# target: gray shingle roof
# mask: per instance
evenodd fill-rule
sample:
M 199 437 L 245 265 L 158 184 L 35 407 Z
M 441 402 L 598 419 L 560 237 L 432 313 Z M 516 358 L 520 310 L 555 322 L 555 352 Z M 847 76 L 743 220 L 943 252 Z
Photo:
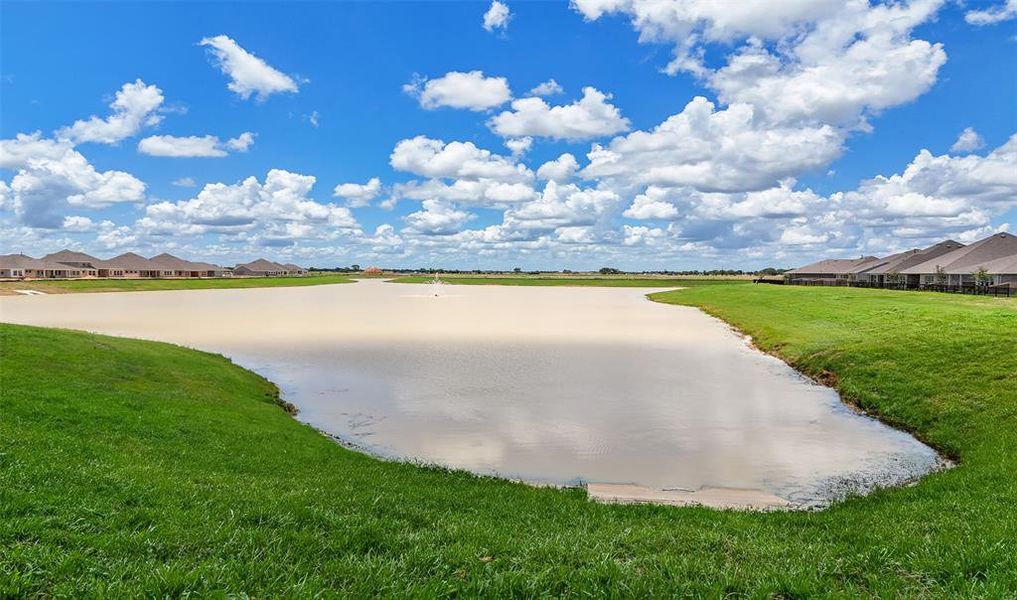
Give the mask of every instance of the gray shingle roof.
M 10 254 L 8 255 L 0 255 L 0 268 L 7 269 L 34 269 L 39 268 L 43 261 L 28 256 L 23 254 Z
M 260 258 L 249 263 L 242 264 L 238 264 L 237 268 L 243 267 L 251 271 L 258 272 L 274 272 L 287 271 L 288 269 L 282 265 L 262 258 Z
M 868 268 L 878 265 L 879 259 L 873 256 L 868 256 L 855 259 L 830 259 L 822 260 L 787 272 L 792 275 L 823 274 L 843 275 L 861 272 Z
M 1005 266 L 1008 261 L 1002 260 L 1017 256 L 1017 236 L 1004 232 L 1000 232 L 968 245 L 901 270 L 901 274 L 928 274 L 935 273 L 937 266 L 942 268 L 946 274 L 971 274 L 984 265 L 988 269 L 990 264 L 994 265 Z M 994 274 L 1003 273 L 1003 271 L 989 271 Z
M 195 270 L 206 271 L 226 271 L 223 267 L 211 263 L 203 262 L 191 262 L 191 264 L 195 266 Z
M 152 261 L 134 253 L 128 252 L 106 260 L 100 261 L 100 264 L 94 265 L 99 268 L 110 269 L 119 269 L 135 271 L 148 271 L 167 270 L 151 262 Z
M 88 263 L 94 265 L 100 261 L 100 259 L 84 253 L 72 251 L 68 249 L 46 255 L 41 259 L 54 262 L 65 263 L 65 262 L 82 263 Z
M 892 271 L 897 264 L 906 260 L 920 251 L 916 248 L 877 259 L 876 261 L 862 270 L 861 273 L 872 274 L 880 274 Z
M 983 265 L 990 274 L 999 275 L 1017 275 L 1017 254 L 1010 256 L 1001 258 L 988 262 Z
M 153 264 L 160 268 L 170 270 L 191 270 L 190 262 L 167 253 L 163 253 L 152 257 L 153 258 L 147 259 Z
M 7 255 L 0 255 L 0 269 L 22 269 L 45 270 L 81 270 L 81 268 L 43 259 L 38 259 L 22 254 L 11 254 Z
M 882 259 L 883 263 L 865 272 L 871 274 L 883 274 L 893 272 L 901 272 L 909 267 L 923 263 L 965 246 L 953 240 L 946 240 L 920 250 L 915 249 L 889 256 Z
M 201 271 L 222 270 L 222 268 L 208 263 L 191 261 L 177 257 L 167 253 L 163 253 L 149 259 L 152 263 L 165 270 L 185 271 Z

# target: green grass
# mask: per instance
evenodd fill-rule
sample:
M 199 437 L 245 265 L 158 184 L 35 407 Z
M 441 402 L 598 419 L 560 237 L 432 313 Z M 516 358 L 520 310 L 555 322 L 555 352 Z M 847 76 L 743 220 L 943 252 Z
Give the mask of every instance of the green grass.
M 503 276 L 499 275 L 483 276 L 442 275 L 440 278 L 444 283 L 462 285 L 547 286 L 610 287 L 653 287 L 662 288 L 684 286 L 692 284 L 728 283 L 742 279 L 715 277 L 662 277 L 640 276 Z M 434 280 L 434 276 L 403 276 L 392 279 L 392 283 L 429 283 Z
M 163 344 L 9 325 L 0 325 L 0 596 L 159 596 L 245 594 L 262 597 L 320 595 L 514 596 L 899 597 L 1016 597 L 1017 586 L 1017 302 L 939 294 L 725 284 L 696 286 L 654 296 L 657 301 L 700 306 L 755 336 L 757 343 L 812 374 L 834 380 L 848 398 L 910 429 L 961 460 L 959 467 L 927 477 L 918 485 L 847 500 L 821 512 L 760 514 L 649 506 L 608 506 L 588 502 L 581 491 L 534 488 L 461 473 L 382 462 L 346 449 L 290 418 L 276 403 L 274 386 L 220 357 Z
M 321 275 L 237 278 L 184 279 L 92 279 L 70 280 L 32 280 L 20 282 L 0 282 L 0 293 L 14 293 L 13 290 L 36 290 L 48 293 L 66 293 L 173 290 L 202 289 L 225 289 L 267 287 L 291 287 L 353 282 L 352 278 L 337 274 L 325 274 Z

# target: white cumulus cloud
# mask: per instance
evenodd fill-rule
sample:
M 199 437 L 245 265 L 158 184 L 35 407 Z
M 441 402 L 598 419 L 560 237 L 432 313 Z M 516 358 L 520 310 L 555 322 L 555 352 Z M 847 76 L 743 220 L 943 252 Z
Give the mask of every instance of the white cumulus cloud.
M 550 96 L 564 93 L 564 89 L 562 87 L 556 80 L 552 78 L 537 85 L 528 92 L 528 96 Z
M 366 206 L 381 192 L 381 182 L 379 178 L 375 177 L 369 180 L 366 184 L 350 183 L 343 183 L 336 186 L 333 191 L 333 196 L 345 198 L 351 207 L 361 207 Z
M 539 197 L 504 212 L 504 228 L 533 232 L 548 231 L 563 227 L 591 226 L 601 221 L 620 200 L 620 196 L 612 190 L 585 188 L 572 184 L 559 184 L 553 181 L 548 181 Z
M 177 202 L 158 202 L 147 206 L 144 217 L 137 221 L 135 230 L 151 236 L 216 234 L 239 236 L 252 243 L 278 246 L 289 245 L 299 240 L 329 240 L 344 235 L 355 235 L 361 230 L 351 211 L 346 207 L 318 202 L 309 195 L 317 178 L 279 169 L 271 169 L 261 183 L 253 175 L 236 184 L 214 183 L 205 185 L 194 198 Z
M 987 9 L 968 11 L 965 15 L 965 20 L 970 24 L 978 26 L 989 25 L 1012 19 L 1017 17 L 1017 0 L 1006 0 L 1005 2 Z
M 540 97 L 521 98 L 512 102 L 511 110 L 503 112 L 491 118 L 488 124 L 492 131 L 504 137 L 532 136 L 574 141 L 611 135 L 628 130 L 630 122 L 621 115 L 620 110 L 609 102 L 611 97 L 592 87 L 586 87 L 580 100 L 568 105 L 550 106 Z
M 225 145 L 232 150 L 239 152 L 246 152 L 254 142 L 255 134 L 251 132 L 242 132 L 239 136 L 230 139 L 225 142 Z
M 761 124 L 752 105 L 740 104 L 716 112 L 714 104 L 701 97 L 696 97 L 678 114 L 672 116 L 650 131 L 638 131 L 614 139 L 606 146 L 595 145 L 588 156 L 590 163 L 582 172 L 586 178 L 609 178 L 629 183 L 668 186 L 689 186 L 701 191 L 737 192 L 770 187 L 782 179 L 824 166 L 840 155 L 843 134 L 829 125 L 778 127 Z
M 574 156 L 570 153 L 563 153 L 556 159 L 546 162 L 539 167 L 536 174 L 539 179 L 553 181 L 559 183 L 563 183 L 573 178 L 579 169 L 579 165 Z
M 499 29 L 503 31 L 506 30 L 512 15 L 508 6 L 498 0 L 493 0 L 490 6 L 483 16 L 483 28 L 489 32 Z
M 254 94 L 258 100 L 262 100 L 275 93 L 298 93 L 298 84 L 294 79 L 269 65 L 262 59 L 247 51 L 231 38 L 225 35 L 218 35 L 213 37 L 203 38 L 198 45 L 206 46 L 214 57 L 220 70 L 231 79 L 227 88 L 246 100 Z
M 959 135 L 955 143 L 951 146 L 950 150 L 954 152 L 971 152 L 980 149 L 986 145 L 983 139 L 972 127 L 967 127 Z
M 95 228 L 95 224 L 90 217 L 76 215 L 72 216 L 66 216 L 63 221 L 61 228 L 61 230 L 79 233 L 91 231 Z
M 516 138 L 510 138 L 505 141 L 505 146 L 512 152 L 512 156 L 518 157 L 526 153 L 533 146 L 533 137 L 528 137 Z
M 783 123 L 820 121 L 850 127 L 866 127 L 866 116 L 915 99 L 931 87 L 947 57 L 941 45 L 910 38 L 913 29 L 933 18 L 944 2 L 940 0 L 914 0 L 910 2 L 873 3 L 863 0 L 799 0 L 775 3 L 690 1 L 673 3 L 656 0 L 575 0 L 571 5 L 591 21 L 610 13 L 627 14 L 643 43 L 660 42 L 674 44 L 675 59 L 665 68 L 669 73 L 689 72 L 718 92 L 721 103 L 751 103 L 757 110 L 757 117 Z M 732 50 L 717 69 L 705 62 L 706 45 L 719 41 Z
M 6 186 L 3 195 L 11 198 L 3 203 L 10 204 L 22 224 L 39 228 L 61 228 L 70 210 L 78 208 L 97 210 L 119 203 L 139 202 L 144 198 L 145 184 L 127 172 L 113 170 L 99 171 L 66 140 L 43 139 L 37 131 L 33 134 L 19 134 L 13 139 L 0 140 L 0 167 L 17 171 Z
M 162 105 L 164 98 L 161 90 L 154 85 L 147 85 L 139 79 L 132 83 L 125 83 L 117 93 L 110 106 L 112 114 L 105 118 L 93 116 L 86 120 L 78 120 L 73 125 L 59 129 L 55 135 L 60 139 L 66 139 L 76 144 L 86 142 L 114 144 L 128 137 L 135 136 L 143 127 L 157 125 L 163 118 L 155 111 Z
M 435 199 L 450 203 L 475 205 L 493 208 L 504 208 L 504 205 L 517 203 L 532 199 L 537 195 L 531 184 L 521 182 L 508 183 L 486 178 L 478 179 L 457 179 L 449 183 L 436 178 L 423 181 L 412 181 L 393 185 L 393 196 L 394 200 L 405 199 L 421 201 L 429 199 Z
M 473 214 L 466 211 L 456 209 L 452 206 L 437 200 L 431 199 L 422 201 L 422 210 L 405 215 L 404 220 L 408 225 L 408 232 L 426 235 L 446 235 L 458 232 L 465 223 L 474 218 Z
M 623 216 L 634 219 L 643 220 L 670 220 L 679 216 L 678 208 L 667 199 L 670 190 L 653 186 L 650 186 L 645 192 L 636 196 L 631 206 L 623 212 Z
M 984 156 L 971 154 L 960 157 L 945 155 L 936 156 L 927 150 L 921 150 L 903 172 L 888 177 L 878 176 L 862 183 L 857 190 L 844 194 L 844 201 L 862 202 L 881 216 L 916 216 L 953 217 L 972 210 L 1003 210 L 1017 205 L 1017 137 L 1016 133 L 1005 143 Z
M 425 177 L 467 179 L 467 180 L 490 179 L 511 183 L 532 179 L 532 171 L 506 157 L 494 154 L 488 150 L 479 148 L 471 142 L 452 141 L 447 144 L 443 141 L 422 136 L 417 137 L 400 141 L 396 146 L 390 156 L 390 164 L 394 169 Z
M 161 135 L 149 136 L 139 141 L 138 148 L 139 153 L 153 156 L 183 158 L 188 157 L 223 157 L 228 155 L 229 151 L 246 152 L 253 143 L 254 133 L 244 132 L 240 136 L 222 142 L 218 137 L 213 135 L 197 136 L 183 136 Z
M 413 82 L 403 85 L 403 91 L 417 98 L 420 106 L 428 110 L 444 107 L 482 111 L 506 103 L 512 96 L 507 79 L 503 77 L 487 77 L 479 70 L 465 72 L 452 71 L 437 79 L 415 77 Z

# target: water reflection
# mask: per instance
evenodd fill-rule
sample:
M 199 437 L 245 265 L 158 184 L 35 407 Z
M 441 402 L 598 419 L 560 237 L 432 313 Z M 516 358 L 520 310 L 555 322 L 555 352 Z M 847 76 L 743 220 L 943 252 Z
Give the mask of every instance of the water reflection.
M 585 481 L 632 483 L 658 488 L 697 489 L 704 486 L 762 489 L 801 504 L 820 502 L 836 493 L 901 481 L 936 467 L 936 453 L 911 437 L 847 410 L 832 391 L 804 380 L 779 361 L 755 351 L 721 323 L 693 309 L 649 303 L 638 290 L 607 289 L 456 287 L 434 297 L 427 287 L 365 282 L 352 285 L 297 288 L 58 296 L 4 299 L 0 305 L 3 320 L 70 327 L 170 341 L 223 353 L 277 382 L 305 421 L 379 455 L 427 461 L 480 472 L 557 483 Z

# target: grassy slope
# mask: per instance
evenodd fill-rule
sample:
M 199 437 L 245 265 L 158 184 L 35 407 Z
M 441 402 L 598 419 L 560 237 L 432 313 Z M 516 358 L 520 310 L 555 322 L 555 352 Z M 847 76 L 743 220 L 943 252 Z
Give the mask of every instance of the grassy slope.
M 1017 303 L 948 295 L 730 284 L 703 286 L 661 294 L 656 300 L 702 306 L 753 334 L 759 343 L 811 372 L 834 371 L 847 395 L 914 429 L 962 459 L 961 467 L 931 476 L 915 487 L 884 491 L 816 513 L 749 514 L 646 506 L 606 506 L 588 503 L 581 492 L 539 489 L 461 474 L 381 462 L 347 450 L 291 419 L 273 403 L 271 384 L 214 356 L 161 344 L 15 326 L 0 328 L 0 594 L 163 595 L 220 590 L 266 595 L 311 594 L 326 588 L 354 594 L 510 594 L 719 595 L 730 593 L 755 597 L 821 595 L 1012 596 L 1017 593 L 1017 452 Z
M 0 282 L 0 294 L 13 294 L 15 290 L 36 290 L 48 293 L 69 293 L 92 292 L 137 291 L 239 288 L 272 287 L 289 287 L 352 282 L 348 276 L 336 274 L 302 276 L 198 279 L 94 279 L 72 280 L 34 280 L 19 282 Z

